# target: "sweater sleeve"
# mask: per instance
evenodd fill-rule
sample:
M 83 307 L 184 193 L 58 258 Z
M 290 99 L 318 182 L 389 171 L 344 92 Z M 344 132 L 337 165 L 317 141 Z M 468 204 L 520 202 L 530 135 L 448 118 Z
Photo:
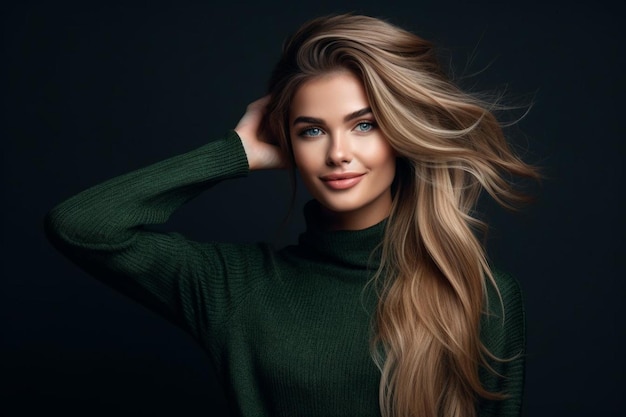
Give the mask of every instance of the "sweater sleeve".
M 500 296 L 492 285 L 488 285 L 488 311 L 482 320 L 481 337 L 485 346 L 494 358 L 488 358 L 491 369 L 480 368 L 481 378 L 486 389 L 493 393 L 503 394 L 505 399 L 493 401 L 483 399 L 479 406 L 479 417 L 521 417 L 523 395 L 525 367 L 525 315 L 521 290 L 517 280 L 505 274 L 497 274 L 495 277 Z
M 199 148 L 109 180 L 86 190 L 61 203 L 49 212 L 45 219 L 45 230 L 50 241 L 61 253 L 95 277 L 187 330 L 206 347 L 207 331 L 227 319 L 228 304 L 234 299 L 242 299 L 241 288 L 233 289 L 231 283 L 246 277 L 258 251 L 246 250 L 244 245 L 218 245 L 191 241 L 176 233 L 165 233 L 149 230 L 148 225 L 164 223 L 177 208 L 220 180 L 248 175 L 248 163 L 239 137 L 232 130 L 225 138 L 210 142 Z

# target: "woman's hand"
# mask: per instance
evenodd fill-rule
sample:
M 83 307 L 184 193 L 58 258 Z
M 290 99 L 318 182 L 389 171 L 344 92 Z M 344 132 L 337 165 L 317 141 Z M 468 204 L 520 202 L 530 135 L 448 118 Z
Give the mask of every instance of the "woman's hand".
M 274 144 L 267 138 L 260 136 L 259 127 L 269 99 L 268 95 L 249 104 L 245 113 L 234 129 L 241 139 L 248 161 L 250 170 L 254 170 L 284 168 L 286 165 L 286 159 L 278 145 Z

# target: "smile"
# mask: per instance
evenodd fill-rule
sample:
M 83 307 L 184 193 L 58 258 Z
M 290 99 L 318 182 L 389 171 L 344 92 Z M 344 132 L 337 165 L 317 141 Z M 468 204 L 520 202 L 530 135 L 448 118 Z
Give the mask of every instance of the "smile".
M 339 174 L 333 174 L 321 177 L 321 179 L 325 185 L 334 190 L 343 190 L 348 189 L 358 184 L 363 178 L 365 174 L 363 173 L 343 173 Z

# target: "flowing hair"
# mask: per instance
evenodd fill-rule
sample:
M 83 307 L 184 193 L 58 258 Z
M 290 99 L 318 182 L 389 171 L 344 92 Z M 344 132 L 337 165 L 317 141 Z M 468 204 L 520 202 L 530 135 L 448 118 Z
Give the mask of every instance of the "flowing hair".
M 379 298 L 373 323 L 372 356 L 381 370 L 379 402 L 382 416 L 459 417 L 475 416 L 478 398 L 503 399 L 504 394 L 485 390 L 479 378 L 479 366 L 489 368 L 488 359 L 493 357 L 482 344 L 479 335 L 481 315 L 486 307 L 487 282 L 496 285 L 477 231 L 484 230 L 485 225 L 472 215 L 483 188 L 499 203 L 510 208 L 525 198 L 514 189 L 512 179 L 516 177 L 538 179 L 538 172 L 514 154 L 504 137 L 501 125 L 493 113 L 494 105 L 462 91 L 442 71 L 431 43 L 401 28 L 372 17 L 345 14 L 312 19 L 286 41 L 282 55 L 271 76 L 269 86 L 270 100 L 262 126 L 266 135 L 276 138 L 286 154 L 292 155 L 288 124 L 291 101 L 298 88 L 307 80 L 337 71 L 350 71 L 362 81 L 376 121 L 398 156 L 397 171 L 392 188 L 393 200 L 383 239 L 381 265 L 375 276 Z

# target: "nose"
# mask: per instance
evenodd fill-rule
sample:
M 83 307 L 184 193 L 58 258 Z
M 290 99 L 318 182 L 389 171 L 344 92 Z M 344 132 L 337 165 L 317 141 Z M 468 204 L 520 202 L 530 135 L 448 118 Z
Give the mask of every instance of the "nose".
M 352 159 L 352 154 L 351 145 L 348 138 L 340 134 L 336 134 L 331 137 L 329 144 L 329 147 L 327 157 L 327 164 L 330 166 L 339 166 L 350 163 Z

